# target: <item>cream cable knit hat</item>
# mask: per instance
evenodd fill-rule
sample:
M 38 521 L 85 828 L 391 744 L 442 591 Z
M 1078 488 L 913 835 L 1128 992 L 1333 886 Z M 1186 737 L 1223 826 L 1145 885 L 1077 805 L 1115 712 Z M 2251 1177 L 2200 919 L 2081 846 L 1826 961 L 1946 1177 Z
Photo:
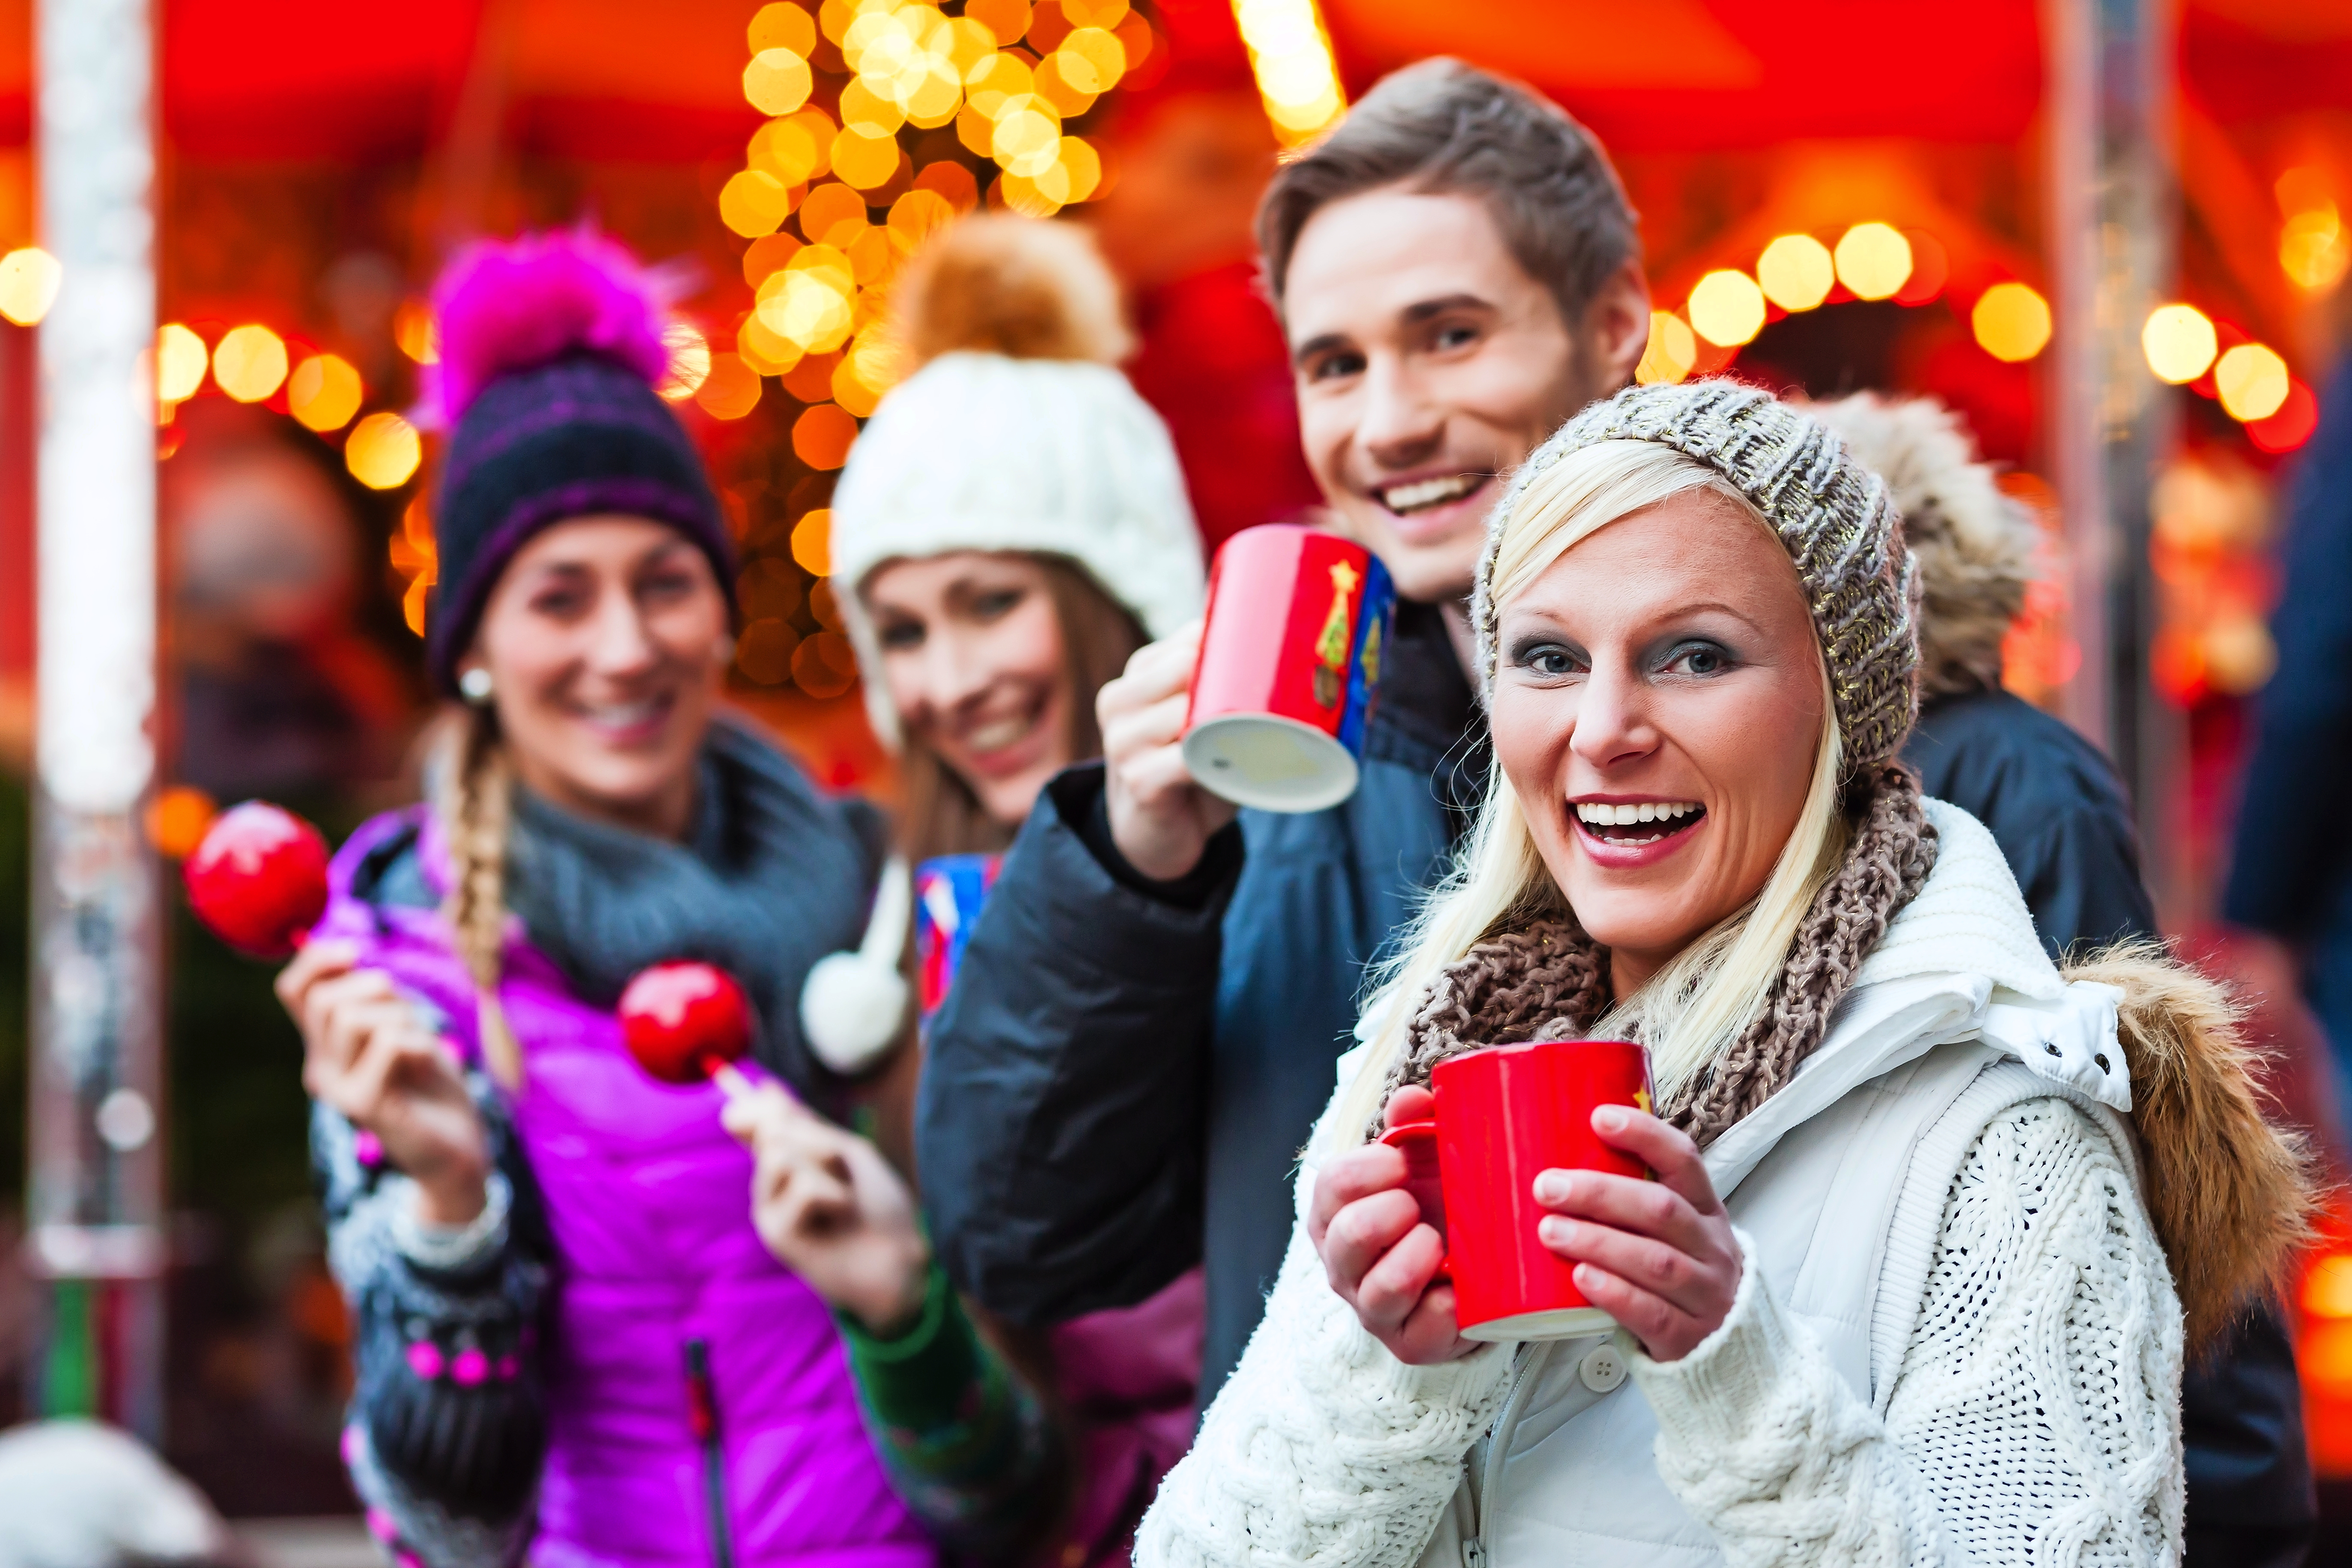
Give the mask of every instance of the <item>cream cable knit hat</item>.
M 886 562 L 968 550 L 1044 553 L 1071 560 L 1158 639 L 1201 613 L 1205 589 L 1200 540 L 1179 462 L 1165 426 L 1114 365 L 1130 345 L 1118 314 L 1118 289 L 1084 231 L 1067 224 L 995 215 L 964 218 L 940 234 L 912 264 L 893 301 L 898 334 L 921 368 L 886 396 L 854 446 L 832 501 L 831 558 L 841 606 L 865 676 L 868 712 L 877 734 L 895 746 L 899 730 L 880 679 L 879 649 L 858 593 L 871 573 Z
M 1472 602 L 1481 689 L 1492 693 L 1497 620 L 1488 590 L 1503 530 L 1531 479 L 1573 452 L 1606 441 L 1642 440 L 1665 445 L 1720 472 L 1764 515 L 1796 565 L 1826 660 L 1849 777 L 1895 754 L 1916 718 L 1918 651 L 1914 566 L 1884 481 L 1849 455 L 1839 437 L 1819 422 L 1759 389 L 1726 380 L 1705 379 L 1679 384 L 1636 386 L 1587 407 L 1535 451 L 1491 516 Z

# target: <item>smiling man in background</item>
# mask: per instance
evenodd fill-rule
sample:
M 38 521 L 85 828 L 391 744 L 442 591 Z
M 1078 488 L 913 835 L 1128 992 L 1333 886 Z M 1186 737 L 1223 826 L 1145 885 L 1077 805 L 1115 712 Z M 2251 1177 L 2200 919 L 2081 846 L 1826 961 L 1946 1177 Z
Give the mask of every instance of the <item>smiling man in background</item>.
M 1331 136 L 1276 173 L 1259 212 L 1262 260 L 1293 353 L 1305 452 L 1337 523 L 1384 559 L 1401 594 L 1394 637 L 1355 796 L 1337 808 L 1295 816 L 1234 810 L 1191 784 L 1178 752 L 1196 639 L 1183 635 L 1143 649 L 1099 700 L 1107 762 L 1069 771 L 1050 785 L 1008 858 L 930 1038 L 919 1111 L 919 1153 L 939 1252 L 959 1284 L 993 1312 L 1031 1326 L 1139 1302 L 1205 1259 L 1209 1312 L 1202 1393 L 1213 1398 L 1256 1322 L 1292 1226 L 1289 1169 L 1333 1086 L 1333 1062 L 1351 1031 L 1365 964 L 1388 941 L 1467 827 L 1487 773 L 1487 732 L 1468 679 L 1465 605 L 1489 509 L 1510 469 L 1577 408 L 1625 384 L 1645 345 L 1650 313 L 1633 215 L 1599 144 L 1558 109 L 1522 88 L 1452 61 L 1437 59 L 1385 79 Z

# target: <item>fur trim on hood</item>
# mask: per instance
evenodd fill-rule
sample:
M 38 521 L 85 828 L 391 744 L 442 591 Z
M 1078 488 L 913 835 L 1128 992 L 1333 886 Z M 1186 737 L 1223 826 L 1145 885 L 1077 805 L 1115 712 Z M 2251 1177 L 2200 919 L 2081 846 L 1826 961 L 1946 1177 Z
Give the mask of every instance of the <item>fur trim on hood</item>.
M 2101 982 L 2124 992 L 2117 1016 L 2135 1099 L 2131 1118 L 2141 1151 L 2143 1190 L 2150 1218 L 2166 1252 L 2184 1313 L 2186 1349 L 2192 1359 L 2212 1350 L 2258 1293 L 2281 1289 L 2294 1253 L 2310 1240 L 2315 1199 L 2313 1159 L 2301 1135 L 2280 1129 L 2267 1118 L 2255 1073 L 2255 1053 L 2242 1035 L 2240 1010 L 2220 985 L 2170 957 L 2151 942 L 2120 943 L 2062 971 L 2068 981 Z
M 1883 479 L 1903 520 L 1904 537 L 1916 561 L 1925 600 L 1916 620 L 1920 647 L 1920 694 L 1923 700 L 2000 685 L 2003 637 L 2023 606 L 2028 584 L 2035 577 L 2040 531 L 2025 510 L 1998 489 L 1991 466 L 1977 460 L 1970 437 L 1958 415 L 1932 398 L 1889 400 L 1867 393 L 1807 406 L 1807 411 L 1839 435 L 1853 457 Z

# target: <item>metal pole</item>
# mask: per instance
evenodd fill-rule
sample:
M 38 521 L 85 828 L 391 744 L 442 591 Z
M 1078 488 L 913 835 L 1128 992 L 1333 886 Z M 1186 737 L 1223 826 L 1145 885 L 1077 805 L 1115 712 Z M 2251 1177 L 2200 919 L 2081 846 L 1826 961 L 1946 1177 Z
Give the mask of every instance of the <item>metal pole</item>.
M 152 778 L 156 622 L 154 401 L 149 356 L 155 331 L 152 33 L 148 0 L 37 0 L 38 160 L 42 241 L 62 266 L 62 287 L 40 330 L 41 426 L 37 484 L 38 619 L 34 858 L 28 1265 L 49 1283 L 33 1387 L 44 1415 L 98 1415 L 155 1440 L 162 1430 L 162 1219 L 159 881 L 141 812 Z
M 2106 749 L 2133 795 L 2149 879 L 2161 908 L 2173 904 L 2170 824 L 2183 731 L 2179 718 L 2154 693 L 2147 662 L 2156 626 L 2153 581 L 2148 561 L 2149 499 L 2157 467 L 2174 443 L 2176 416 L 2144 360 L 2139 330 L 2175 275 L 2169 37 L 2176 18 L 2168 0 L 2048 0 L 2043 11 L 2048 86 L 2048 212 L 2057 329 L 2050 372 L 2052 458 L 2070 547 L 2073 632 L 2084 657 L 2066 696 L 2065 716 Z

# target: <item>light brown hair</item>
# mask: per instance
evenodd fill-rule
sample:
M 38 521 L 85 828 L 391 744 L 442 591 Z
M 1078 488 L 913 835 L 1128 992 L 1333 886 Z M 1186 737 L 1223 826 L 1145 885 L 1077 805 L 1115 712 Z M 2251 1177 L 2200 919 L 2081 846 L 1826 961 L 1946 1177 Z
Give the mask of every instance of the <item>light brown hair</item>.
M 1515 259 L 1528 275 L 1550 289 L 1571 329 L 1611 276 L 1639 255 L 1638 219 L 1612 165 L 1596 140 L 1569 115 L 1531 89 L 1454 59 L 1440 57 L 1395 71 L 1374 87 L 1331 133 L 1278 168 L 1260 203 L 1255 224 L 1265 283 L 1279 310 L 1297 237 L 1314 213 L 1330 203 L 1384 187 L 1475 196 L 1484 203 Z

